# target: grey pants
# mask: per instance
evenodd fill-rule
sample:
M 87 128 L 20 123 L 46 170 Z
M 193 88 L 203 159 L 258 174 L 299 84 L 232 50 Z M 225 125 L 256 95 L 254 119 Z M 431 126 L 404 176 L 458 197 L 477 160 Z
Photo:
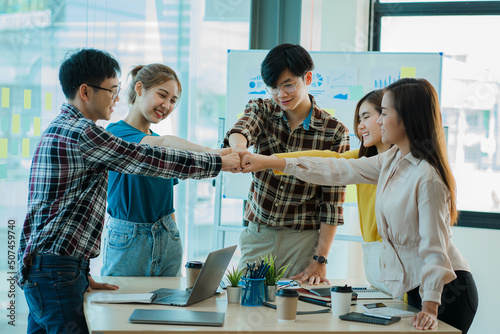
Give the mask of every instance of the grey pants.
M 239 264 L 239 268 L 246 268 L 246 263 L 252 263 L 261 260 L 262 256 L 271 253 L 276 256 L 276 270 L 290 262 L 290 265 L 282 278 L 294 276 L 301 272 L 309 265 L 315 252 L 319 238 L 319 230 L 311 230 L 299 231 L 286 228 L 280 228 L 270 227 L 266 225 L 250 222 L 248 227 L 240 234 L 239 244 L 242 255 Z

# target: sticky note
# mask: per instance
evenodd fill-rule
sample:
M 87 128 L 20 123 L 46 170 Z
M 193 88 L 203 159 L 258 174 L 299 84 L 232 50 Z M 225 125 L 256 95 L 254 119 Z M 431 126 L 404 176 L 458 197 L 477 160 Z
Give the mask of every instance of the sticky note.
M 237 117 L 238 119 L 242 117 L 240 116 L 243 116 L 244 113 L 241 113 L 237 114 Z
M 12 117 L 12 133 L 15 134 L 19 134 L 20 132 L 20 115 L 16 114 L 13 114 Z
M 364 95 L 363 90 L 363 86 L 361 85 L 357 85 L 353 86 L 349 86 L 349 100 L 360 100 Z
M 28 138 L 23 138 L 22 143 L 22 157 L 29 157 L 30 145 L 30 139 Z
M 41 117 L 34 117 L 34 135 L 36 136 L 40 136 L 41 134 Z
M 31 109 L 31 90 L 27 89 L 25 89 L 24 92 L 24 109 Z
M 335 109 L 322 109 L 325 111 L 330 114 L 330 115 L 335 116 Z
M 31 117 L 29 117 L 23 116 L 21 119 L 21 127 L 23 132 L 29 132 L 31 127 Z
M 12 139 L 9 141 L 10 151 L 10 155 L 13 156 L 18 156 L 19 154 L 19 149 L 20 141 L 17 139 Z
M 9 123 L 9 118 L 8 116 L 5 116 L 1 117 L 0 131 L 5 132 L 9 131 L 9 127 L 10 121 Z
M 2 90 L 2 100 L 1 104 L 2 108 L 9 108 L 10 88 L 3 87 Z
M 0 138 L 0 158 L 7 158 L 8 152 L 8 139 L 6 138 Z
M 52 110 L 52 93 L 46 93 L 45 96 L 45 110 L 49 111 Z
M 0 179 L 8 178 L 7 177 L 7 164 L 0 164 Z
M 400 78 L 415 78 L 416 76 L 416 68 L 414 67 L 401 67 L 401 73 Z
M 357 201 L 357 192 L 356 185 L 351 184 L 346 186 L 346 190 L 345 203 L 356 203 Z

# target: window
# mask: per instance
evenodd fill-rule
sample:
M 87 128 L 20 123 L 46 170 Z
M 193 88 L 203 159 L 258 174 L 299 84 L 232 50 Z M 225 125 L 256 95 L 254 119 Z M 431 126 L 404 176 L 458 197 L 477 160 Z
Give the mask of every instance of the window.
M 458 194 L 458 207 L 462 212 L 458 225 L 484 227 L 500 227 L 500 145 L 499 126 L 500 84 L 499 78 L 500 68 L 498 61 L 500 50 L 498 43 L 492 43 L 489 33 L 500 29 L 500 1 L 457 2 L 435 3 L 429 2 L 375 1 L 374 6 L 373 49 L 390 52 L 444 52 L 441 94 L 441 105 L 444 124 L 448 129 L 448 156 L 457 182 Z

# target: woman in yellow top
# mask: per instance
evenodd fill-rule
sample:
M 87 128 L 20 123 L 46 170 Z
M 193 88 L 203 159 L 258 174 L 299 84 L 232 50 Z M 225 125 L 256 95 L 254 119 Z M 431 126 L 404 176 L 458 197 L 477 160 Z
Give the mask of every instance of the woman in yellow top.
M 382 143 L 380 125 L 376 122 L 381 113 L 381 103 L 383 95 L 383 90 L 374 90 L 363 97 L 358 103 L 355 110 L 354 125 L 355 133 L 361 142 L 360 149 L 345 152 L 340 154 L 329 150 L 322 151 L 318 150 L 304 151 L 300 151 L 288 153 L 274 154 L 281 158 L 291 158 L 303 156 L 330 157 L 352 159 L 356 159 L 364 156 L 368 157 L 376 155 L 389 149 L 392 145 Z M 377 185 L 371 184 L 357 184 L 357 197 L 360 225 L 363 241 L 362 245 L 363 249 L 363 260 L 366 277 L 369 283 L 380 290 L 388 292 L 383 282 L 379 282 L 380 272 L 380 256 L 382 248 L 381 238 L 378 233 L 375 212 L 375 198 Z M 285 174 L 283 173 L 275 170 L 275 174 Z

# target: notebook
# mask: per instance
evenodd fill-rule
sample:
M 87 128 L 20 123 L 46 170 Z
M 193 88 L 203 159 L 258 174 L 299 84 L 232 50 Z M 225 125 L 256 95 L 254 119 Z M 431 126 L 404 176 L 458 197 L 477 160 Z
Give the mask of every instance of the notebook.
M 375 288 L 371 287 L 353 287 L 352 289 L 356 296 L 356 299 L 360 300 L 365 299 L 392 299 L 394 298 L 390 295 Z M 309 289 L 308 293 L 318 296 L 314 297 L 307 294 L 307 297 L 312 298 L 320 299 L 321 300 L 330 301 L 331 292 L 329 287 L 324 288 L 313 288 Z M 306 296 L 306 291 L 300 294 Z
M 357 298 L 358 300 L 369 299 L 392 299 L 394 298 L 390 295 L 375 288 L 371 287 L 353 287 L 353 291 L 357 293 Z
M 390 319 L 386 319 L 382 318 L 379 316 L 369 316 L 361 313 L 355 312 L 351 312 L 343 315 L 338 316 L 342 320 L 367 323 L 383 325 L 388 325 L 399 321 L 402 319 L 399 317 L 386 317 Z
M 153 293 L 95 293 L 90 300 L 93 303 L 152 303 L 157 294 Z
M 155 324 L 186 325 L 205 326 L 216 326 L 220 327 L 223 326 L 225 313 L 219 312 L 206 312 L 200 311 L 178 310 L 163 310 L 141 309 L 135 309 L 129 319 L 130 323 Z
M 156 304 L 180 306 L 188 306 L 194 304 L 211 297 L 215 294 L 224 274 L 237 246 L 235 245 L 229 247 L 211 252 L 208 256 L 192 289 L 187 290 L 171 289 L 164 288 L 153 291 L 156 295 L 156 296 L 151 304 Z

